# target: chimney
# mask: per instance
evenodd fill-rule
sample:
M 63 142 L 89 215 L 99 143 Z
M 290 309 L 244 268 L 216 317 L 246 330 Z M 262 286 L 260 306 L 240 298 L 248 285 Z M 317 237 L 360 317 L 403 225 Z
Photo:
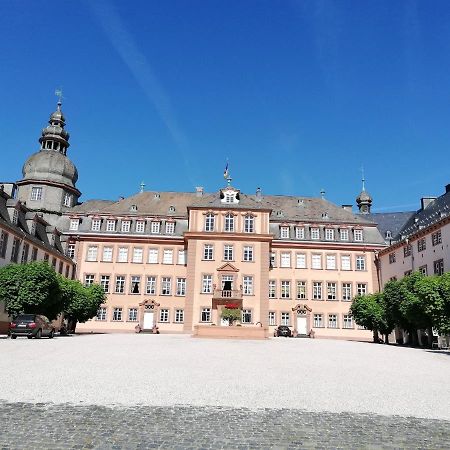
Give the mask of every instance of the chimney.
M 199 187 L 196 187 L 196 196 L 198 197 L 202 197 L 203 195 L 203 189 L 205 189 L 201 186 L 197 186 Z
M 257 201 L 261 201 L 262 195 L 261 188 L 259 187 L 257 187 L 255 196 Z
M 423 210 L 428 207 L 428 205 L 432 203 L 436 198 L 437 197 L 424 197 L 422 198 L 421 199 L 421 209 Z
M 449 193 L 450 191 L 450 184 L 447 184 L 445 187 L 445 193 Z
M 344 209 L 344 210 L 352 212 L 352 205 L 344 204 L 343 206 L 342 204 L 342 209 Z

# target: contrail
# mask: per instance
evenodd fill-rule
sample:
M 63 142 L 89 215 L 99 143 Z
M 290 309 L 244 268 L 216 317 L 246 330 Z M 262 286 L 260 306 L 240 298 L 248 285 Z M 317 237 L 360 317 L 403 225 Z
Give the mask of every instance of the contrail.
M 98 1 L 88 1 L 87 3 L 99 21 L 104 32 L 123 61 L 129 69 L 145 93 L 148 98 L 153 104 L 179 150 L 181 154 L 186 168 L 187 175 L 192 185 L 196 185 L 191 176 L 192 172 L 187 155 L 188 142 L 186 137 L 178 125 L 169 97 L 153 71 L 144 54 L 139 50 L 138 46 L 131 35 L 127 30 L 120 17 L 109 2 L 102 0 Z

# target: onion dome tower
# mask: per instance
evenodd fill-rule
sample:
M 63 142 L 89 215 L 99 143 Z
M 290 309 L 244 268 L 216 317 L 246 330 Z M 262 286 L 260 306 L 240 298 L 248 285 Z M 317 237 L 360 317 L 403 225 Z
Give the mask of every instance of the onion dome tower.
M 18 199 L 24 203 L 30 210 L 42 212 L 47 221 L 55 225 L 63 211 L 77 204 L 81 193 L 76 187 L 76 182 L 78 178 L 78 172 L 75 166 L 67 156 L 67 150 L 69 146 L 69 134 L 65 129 L 65 119 L 61 109 L 61 99 L 58 100 L 56 111 L 51 114 L 48 126 L 42 130 L 42 134 L 39 140 L 41 146 L 38 152 L 31 155 L 25 163 L 22 170 L 23 178 L 17 182 L 18 188 Z
M 362 189 L 361 193 L 357 196 L 356 201 L 359 211 L 360 214 L 370 214 L 370 211 L 372 203 L 372 198 L 368 192 L 366 192 L 365 187 L 365 179 L 363 174 L 362 181 Z

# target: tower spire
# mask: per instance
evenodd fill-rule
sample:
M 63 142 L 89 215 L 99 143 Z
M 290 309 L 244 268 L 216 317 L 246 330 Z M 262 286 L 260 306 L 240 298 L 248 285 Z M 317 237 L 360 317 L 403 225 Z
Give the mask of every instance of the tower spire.
M 362 180 L 361 178 L 362 184 L 362 191 L 365 191 L 365 178 L 364 171 L 364 167 L 362 164 L 361 168 Z
M 372 202 L 372 197 L 366 192 L 365 187 L 365 182 L 364 167 L 362 164 L 361 168 L 361 172 L 362 190 L 361 192 L 356 199 L 357 205 L 360 213 L 363 214 L 369 214 Z

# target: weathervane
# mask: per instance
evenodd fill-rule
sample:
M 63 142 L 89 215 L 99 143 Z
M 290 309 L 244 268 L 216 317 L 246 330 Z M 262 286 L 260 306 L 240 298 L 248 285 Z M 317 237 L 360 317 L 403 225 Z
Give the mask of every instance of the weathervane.
M 144 189 L 146 185 L 145 184 L 143 180 L 140 185 L 140 192 L 143 193 L 144 191 Z
M 55 89 L 55 94 L 58 98 L 58 110 L 61 105 L 62 105 L 63 93 L 62 88 L 58 89 Z
M 229 172 L 229 166 L 228 157 L 227 160 L 224 172 L 224 177 L 227 181 L 228 186 L 232 185 L 231 184 L 232 179 Z
M 362 180 L 362 190 L 365 191 L 365 180 L 364 171 L 364 167 L 362 164 L 361 168 Z

